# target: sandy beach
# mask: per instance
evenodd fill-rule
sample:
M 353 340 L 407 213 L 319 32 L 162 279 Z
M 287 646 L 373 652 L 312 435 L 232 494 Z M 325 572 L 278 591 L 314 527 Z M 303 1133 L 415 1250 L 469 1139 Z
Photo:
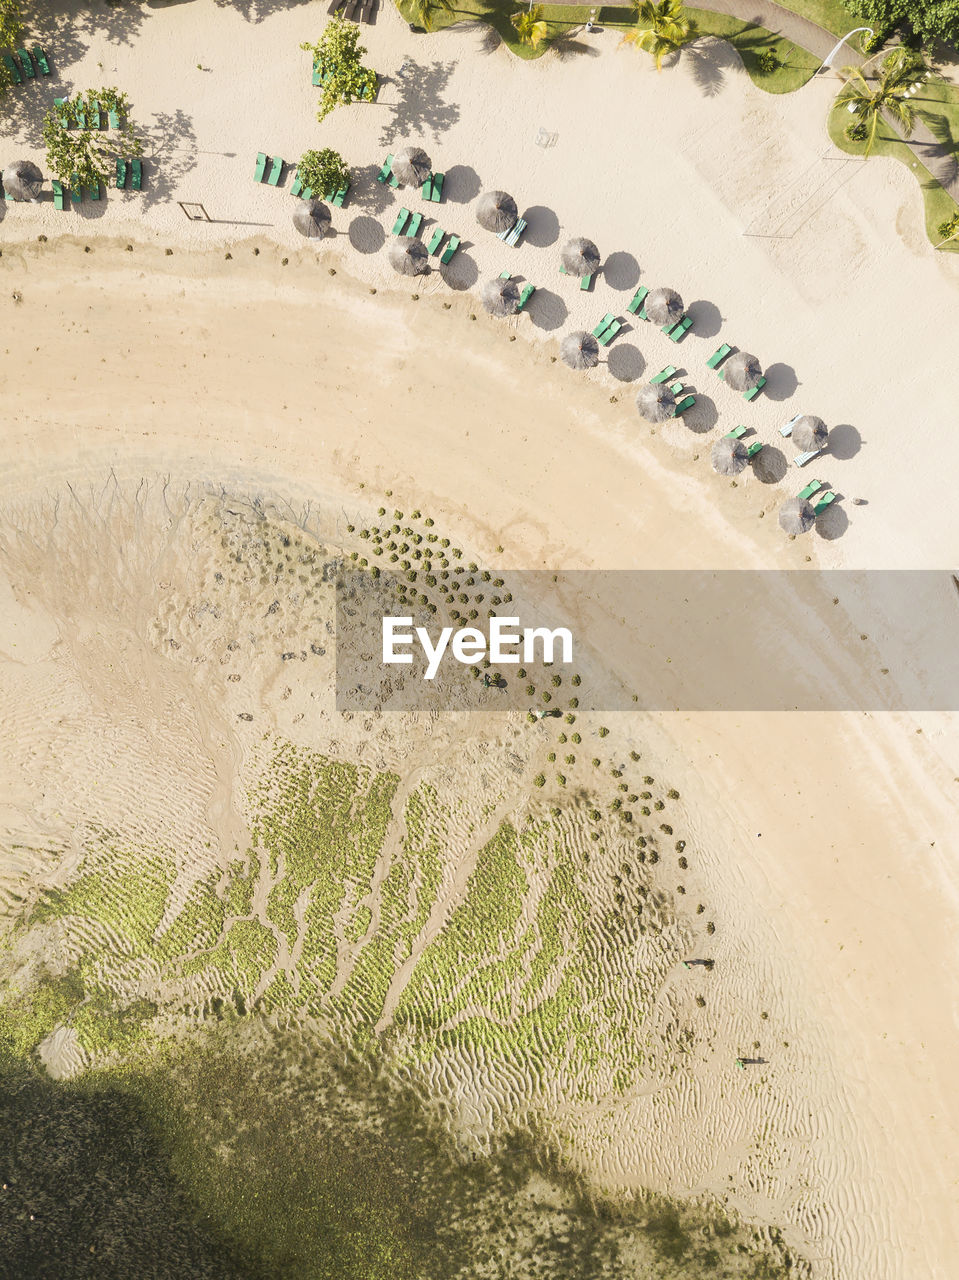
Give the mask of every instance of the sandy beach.
M 98 802 L 120 822 L 138 785 L 156 811 L 187 775 L 205 779 L 169 820 L 187 846 L 212 825 L 224 851 L 243 835 L 231 793 L 253 749 L 230 691 L 179 674 L 159 700 L 121 674 L 153 599 L 113 629 L 93 532 L 58 576 L 47 559 L 32 588 L 14 528 L 107 529 L 143 485 L 192 485 L 311 507 L 329 544 L 351 547 L 349 527 L 370 524 L 380 504 L 426 513 L 477 561 L 504 572 L 526 569 L 954 568 L 951 337 L 959 268 L 925 244 L 918 188 L 897 164 L 831 155 L 822 121 L 836 82 L 819 81 L 781 100 L 758 92 L 723 45 L 699 48 L 662 76 L 603 32 L 527 66 L 471 29 L 414 37 L 388 9 L 362 37 L 383 82 L 378 104 L 341 109 L 318 127 L 301 39 L 315 38 L 325 15 L 301 5 L 254 19 L 204 2 L 165 9 L 109 10 L 111 29 L 69 14 L 72 62 L 56 58 L 68 17 L 48 19 L 57 76 L 42 91 L 116 82 L 150 137 L 146 189 L 60 216 L 49 203 L 7 206 L 0 226 L 1 363 L 9 408 L 2 427 L 5 602 L 0 642 L 6 764 L 0 826 L 5 851 L 29 829 L 49 831 L 109 762 L 126 780 Z M 612 1126 L 572 1107 L 562 1116 L 580 1166 L 606 1188 L 721 1197 L 749 1221 L 781 1226 L 829 1280 L 953 1280 L 959 1121 L 951 1080 L 959 1054 L 952 979 L 959 898 L 955 813 L 959 752 L 954 714 L 673 713 L 615 718 L 611 740 L 625 753 L 635 740 L 681 797 L 682 823 L 700 856 L 687 881 L 720 923 L 706 1017 L 711 1048 L 681 1073 L 619 1103 Z M 292 230 L 290 193 L 253 184 L 256 151 L 295 156 L 319 142 L 339 148 L 356 173 L 348 207 L 334 211 L 335 239 L 307 245 Z M 559 337 L 624 307 L 638 283 L 677 287 L 695 324 L 681 347 L 636 321 L 587 378 L 556 363 Z M 451 267 L 410 284 L 392 274 L 382 248 L 400 203 L 434 215 L 465 242 Z M 417 193 L 393 193 L 373 180 L 387 150 L 406 140 L 423 144 L 447 177 L 447 202 L 429 211 Z M 54 728 L 58 705 L 80 694 L 119 712 L 116 744 L 99 756 L 91 735 L 69 770 Z M 699 397 L 688 417 L 654 431 L 635 414 L 637 385 L 671 361 Z M 731 485 L 708 466 L 712 440 L 741 421 L 766 442 L 766 468 Z M 811 535 L 788 541 L 775 513 L 813 472 L 842 496 Z M 705 366 L 724 339 L 757 353 L 769 377 L 765 395 L 746 405 Z M 513 251 L 476 226 L 471 204 L 490 185 L 512 191 L 530 231 Z M 482 313 L 477 284 L 506 268 L 538 285 L 527 315 L 501 323 Z M 797 411 L 820 414 L 834 432 L 831 451 L 800 473 L 777 428 Z M 305 693 L 281 705 L 279 677 L 263 672 L 258 713 L 299 743 L 312 741 Z M 558 273 L 558 246 L 571 234 L 588 234 L 603 252 L 605 270 L 588 294 Z M 158 725 L 178 699 L 202 707 L 209 731 L 188 748 Z M 733 1063 L 757 1037 L 769 1062 L 768 1086 L 755 1090 Z M 602 661 L 621 674 L 641 641 L 627 621 Z M 577 621 L 618 616 L 616 599 L 582 599 Z M 216 222 L 187 223 L 175 201 L 201 201 Z M 416 769 L 435 764 L 445 741 L 440 734 L 415 757 Z M 40 157 L 25 106 L 19 151 Z M 142 644 L 143 671 L 165 681 L 167 667 Z M 146 760 L 159 762 L 151 781 L 132 782 Z M 145 555 L 142 582 L 161 582 Z M 924 299 L 907 323 L 905 299 Z

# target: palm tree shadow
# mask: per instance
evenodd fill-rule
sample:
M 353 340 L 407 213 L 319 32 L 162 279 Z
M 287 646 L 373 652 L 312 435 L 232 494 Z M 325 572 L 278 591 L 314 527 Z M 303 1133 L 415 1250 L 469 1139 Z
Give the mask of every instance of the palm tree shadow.
M 913 151 L 924 160 L 936 160 L 940 162 L 937 166 L 937 177 L 942 186 L 953 182 L 959 174 L 959 141 L 954 134 L 950 120 L 945 115 L 919 108 L 916 113 L 918 119 L 924 123 L 935 140 L 935 146 L 913 137 L 910 141 Z
M 565 62 L 582 55 L 593 57 L 600 56 L 601 50 L 595 45 L 576 39 L 574 32 L 570 30 L 559 34 L 550 41 L 549 49 L 560 62 Z
M 737 64 L 741 65 L 741 60 L 737 53 L 727 41 L 712 37 L 706 37 L 687 47 L 683 50 L 691 64 L 693 79 L 705 98 L 717 97 L 725 87 L 728 73 L 737 69 Z

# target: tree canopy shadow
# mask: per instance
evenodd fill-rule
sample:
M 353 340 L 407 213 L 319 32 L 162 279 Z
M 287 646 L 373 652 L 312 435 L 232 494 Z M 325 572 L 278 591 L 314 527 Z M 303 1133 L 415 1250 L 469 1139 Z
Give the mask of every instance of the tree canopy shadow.
M 455 125 L 460 117 L 459 104 L 443 99 L 456 63 L 436 60 L 429 64 L 419 63 L 412 59 L 407 59 L 407 70 L 403 77 L 397 77 L 390 81 L 399 95 L 397 102 L 384 104 L 392 114 L 392 119 L 381 128 L 380 145 L 389 145 L 399 139 L 429 135 L 435 138 Z
M 215 0 L 217 7 L 227 7 L 236 11 L 248 22 L 252 24 L 259 23 L 276 13 L 295 7 L 301 7 L 307 4 L 309 0 Z M 163 0 L 162 8 L 171 0 Z M 180 0 L 172 0 L 175 4 Z
M 197 149 L 192 117 L 179 108 L 173 112 L 161 112 L 154 115 L 154 125 L 144 128 L 144 184 L 141 194 L 145 207 L 172 200 L 184 176 L 196 166 Z
M 577 38 L 575 29 L 557 35 L 550 41 L 549 52 L 561 62 L 565 62 L 579 56 L 596 57 L 600 56 L 602 50 L 595 44 L 591 44 Z
M 397 193 L 386 183 L 380 183 L 375 179 L 380 167 L 374 163 L 351 169 L 351 187 L 349 197 L 350 204 L 356 206 L 368 213 L 379 216 L 394 204 L 399 208 L 402 202 L 397 200 Z

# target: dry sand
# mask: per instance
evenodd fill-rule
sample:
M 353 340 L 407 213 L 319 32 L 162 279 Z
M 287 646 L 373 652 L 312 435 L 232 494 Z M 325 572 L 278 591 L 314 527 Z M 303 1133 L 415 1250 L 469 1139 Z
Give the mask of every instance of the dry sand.
M 782 567 L 825 566 L 952 567 L 956 527 L 944 486 L 957 464 L 945 424 L 953 404 L 950 343 L 957 266 L 924 246 L 917 188 L 898 166 L 824 159 L 826 84 L 779 101 L 756 92 L 724 51 L 713 49 L 660 77 L 601 37 L 602 57 L 552 55 L 531 67 L 480 49 L 481 32 L 414 38 L 387 12 L 369 36 L 373 65 L 391 74 L 409 49 L 417 61 L 407 89 L 386 83 L 378 107 L 340 111 L 318 130 L 297 42 L 320 29 L 320 12 L 297 7 L 248 24 L 236 10 L 203 5 L 144 11 L 137 36 L 111 46 L 92 36 L 71 83 L 114 82 L 133 93 L 139 120 L 179 108 L 187 117 L 160 157 L 169 188 L 107 201 L 73 236 L 38 245 L 34 237 L 77 222 L 47 206 L 7 208 L 2 225 L 3 378 L 10 408 L 1 430 L 6 506 L 102 484 L 112 469 L 125 487 L 157 472 L 317 501 L 345 521 L 391 489 L 402 507 L 419 506 L 458 534 L 476 557 L 514 567 Z M 954 716 L 679 714 L 648 717 L 641 730 L 683 796 L 688 825 L 710 852 L 709 891 L 734 927 L 716 954 L 730 973 L 716 1031 L 738 1035 L 737 1008 L 767 983 L 792 1029 L 777 1079 L 778 1129 L 794 1146 L 749 1189 L 749 1153 L 737 1148 L 760 1106 L 718 1060 L 688 1097 L 636 1101 L 635 1126 L 659 1137 L 645 1163 L 611 1146 L 593 1161 L 604 1180 L 687 1191 L 729 1189 L 746 1212 L 792 1223 L 822 1250 L 822 1275 L 852 1280 L 953 1280 L 959 1123 L 952 1078 L 959 1055 L 952 983 L 957 911 L 955 803 L 959 758 Z M 731 487 L 709 471 L 706 453 L 720 426 L 744 420 L 775 445 L 775 426 L 801 408 L 844 426 L 818 476 L 869 506 L 844 505 L 815 535 L 789 543 L 777 528 L 774 510 L 808 472 Z M 447 283 L 432 275 L 415 306 L 371 247 L 401 201 L 370 180 L 388 145 L 423 140 L 450 183 L 442 224 L 476 237 Z M 291 157 L 322 138 L 365 169 L 350 206 L 334 218 L 343 238 L 318 247 L 295 242 L 287 194 L 252 185 L 253 154 L 272 147 Z M 679 287 L 698 323 L 680 349 L 645 327 L 616 341 L 608 365 L 584 380 L 551 363 L 554 337 L 622 306 L 638 282 Z M 9 733 L 33 743 L 24 718 L 29 680 L 57 661 L 56 635 L 25 598 L 3 610 L 2 650 Z M 636 419 L 628 381 L 671 360 L 704 392 L 694 418 L 653 435 Z M 476 229 L 463 199 L 492 184 L 508 188 L 546 232 L 513 253 Z M 529 318 L 505 324 L 468 319 L 476 295 L 455 296 L 508 264 L 541 286 Z M 747 407 L 705 369 L 705 359 L 723 337 L 756 352 L 769 371 L 769 395 Z M 590 296 L 557 274 L 557 240 L 585 232 L 614 260 Z M 234 223 L 186 225 L 170 199 L 202 199 L 213 216 L 268 225 L 255 243 Z M 10 769 L 3 808 L 5 830 L 16 831 L 36 803 L 21 775 Z M 742 235 L 783 222 L 792 184 L 811 196 L 788 239 Z M 896 323 L 897 297 L 919 296 L 927 318 Z M 816 1222 L 796 1187 L 807 1176 L 816 1182 Z M 549 149 L 534 144 L 540 125 L 559 136 Z M 590 600 L 581 609 L 614 612 L 616 601 Z M 615 669 L 636 642 L 625 627 Z

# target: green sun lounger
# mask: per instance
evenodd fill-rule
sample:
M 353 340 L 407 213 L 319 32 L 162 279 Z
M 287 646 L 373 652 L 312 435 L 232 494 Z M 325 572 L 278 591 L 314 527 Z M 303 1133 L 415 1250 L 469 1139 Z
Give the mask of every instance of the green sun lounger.
M 49 63 L 45 50 L 40 46 L 36 45 L 32 47 L 33 55 L 42 74 L 47 75 L 51 74 Z
M 94 201 L 100 201 L 100 182 L 98 178 L 93 184 L 89 186 L 90 199 Z
M 677 404 L 674 412 L 674 416 L 680 416 L 687 410 L 695 405 L 697 398 L 693 395 L 689 395 Z
M 422 185 L 422 197 L 428 201 L 435 202 L 440 202 L 442 193 L 443 183 L 445 175 L 441 173 L 437 174 L 431 174 Z
M 787 437 L 791 436 L 793 428 L 802 415 L 797 412 L 784 426 L 780 428 L 780 433 L 783 437 Z
M 623 326 L 621 322 L 614 319 L 612 323 L 598 336 L 598 341 L 601 346 L 607 347 L 621 330 Z
M 390 177 L 393 158 L 393 153 L 387 155 L 386 160 L 383 165 L 377 176 L 377 181 L 384 184 Z
M 764 447 L 764 442 L 760 441 L 754 441 L 747 447 L 747 455 L 750 460 L 756 456 Z
M 82 200 L 82 189 L 78 174 L 74 173 L 71 175 L 70 196 L 72 203 L 79 205 Z
M 262 182 L 265 174 L 268 158 L 265 153 L 258 153 L 257 156 L 254 174 L 255 181 Z
M 407 222 L 410 217 L 410 211 L 405 208 L 401 208 L 398 214 L 391 233 L 395 236 L 402 235 Z
M 295 197 L 300 196 L 302 189 L 302 182 L 298 174 L 298 170 L 295 170 L 290 189 L 290 194 Z
M 728 438 L 739 439 L 746 433 L 747 428 L 741 424 L 725 434 Z
M 420 213 L 415 213 L 412 217 L 406 230 L 405 235 L 410 238 L 412 238 L 418 235 L 424 216 Z
M 318 64 L 314 61 L 312 71 L 312 84 L 315 86 L 322 86 L 323 80 Z
M 121 128 L 121 123 L 118 111 L 112 107 L 108 111 L 108 119 L 110 128 L 118 130 Z
M 527 283 L 521 291 L 517 310 L 522 311 L 531 297 L 535 292 L 537 286 Z
M 800 500 L 804 501 L 809 499 L 823 487 L 823 483 L 817 480 L 812 480 L 799 492 L 797 496 Z
M 118 158 L 116 161 L 116 178 L 115 182 L 116 188 L 125 188 L 128 175 L 128 162 L 124 159 Z
M 75 114 L 78 127 L 82 129 L 87 129 L 87 116 L 85 106 L 79 105 L 75 109 Z
M 459 235 L 452 235 L 445 250 L 442 255 L 440 261 L 444 265 L 449 263 L 455 254 L 461 243 Z
M 827 509 L 837 498 L 837 493 L 830 491 L 821 496 L 820 500 L 816 502 L 814 509 L 817 516 Z
M 24 48 L 18 48 L 16 51 L 23 69 L 24 74 L 27 79 L 35 78 L 35 72 L 32 60 L 28 51 Z
M 691 328 L 693 324 L 692 318 L 688 315 L 684 315 L 679 322 L 668 334 L 669 338 L 674 342 L 679 342 Z
M 593 336 L 599 338 L 606 328 L 615 321 L 615 316 L 611 313 L 607 313 L 592 331 Z
M 12 57 L 7 53 L 2 56 L 3 63 L 12 78 L 14 84 L 21 84 L 23 80 L 22 74 L 18 65 Z
M 766 379 L 763 375 L 756 384 L 756 386 L 744 393 L 744 398 L 748 401 L 754 400 L 766 383 Z
M 684 383 L 681 381 L 677 381 L 672 384 L 670 384 L 669 389 L 674 396 L 677 397 L 682 394 L 684 387 Z
M 65 195 L 62 183 L 56 180 L 51 180 L 51 185 L 53 193 L 54 208 L 62 212 L 65 208 Z
M 142 187 L 142 161 L 138 158 L 134 158 L 131 162 L 131 188 L 139 191 Z
M 649 291 L 647 287 L 643 286 L 637 290 L 627 307 L 627 312 L 631 314 L 636 314 L 642 306 Z
M 433 234 L 427 246 L 428 253 L 434 257 L 437 253 L 440 245 L 445 235 L 445 231 L 440 227 L 437 226 L 434 230 Z
M 351 183 L 347 182 L 348 183 L 332 194 L 331 203 L 335 206 L 341 208 L 344 206 L 347 195 L 350 189 Z
M 313 194 L 311 188 L 307 187 L 303 187 L 300 193 L 301 199 L 306 200 L 310 200 Z
M 711 369 L 716 370 L 721 363 L 732 352 L 732 347 L 727 343 L 723 343 L 713 354 L 707 362 L 707 366 Z
M 267 184 L 277 187 L 284 168 L 284 161 L 279 157 L 274 157 L 267 180 Z
M 60 121 L 64 128 L 72 128 L 72 122 L 65 108 L 67 98 L 54 98 L 54 105 L 57 111 Z
M 676 366 L 671 365 L 666 367 L 649 380 L 653 384 L 658 384 L 666 382 L 670 378 L 677 372 Z
M 501 272 L 499 278 L 507 280 L 511 279 L 511 273 L 508 269 Z
M 89 127 L 98 131 L 101 126 L 101 108 L 99 102 L 95 100 L 90 104 L 90 114 Z

